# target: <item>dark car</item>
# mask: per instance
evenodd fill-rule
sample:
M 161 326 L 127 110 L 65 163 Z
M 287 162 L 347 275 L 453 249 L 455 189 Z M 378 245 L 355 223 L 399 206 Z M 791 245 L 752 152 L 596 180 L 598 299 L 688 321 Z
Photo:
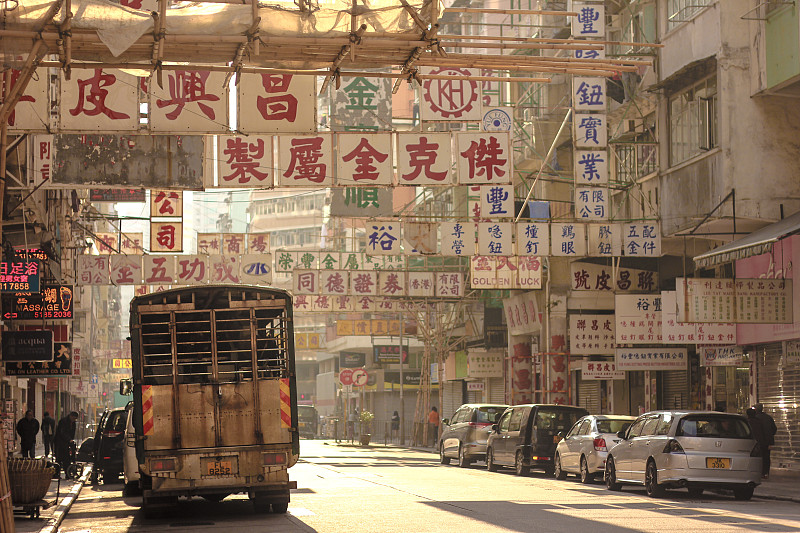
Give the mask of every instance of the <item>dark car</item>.
M 588 414 L 587 410 L 579 407 L 559 405 L 539 404 L 527 404 L 509 407 L 503 414 L 498 423 L 493 426 L 487 442 L 486 463 L 489 471 L 495 471 L 498 466 L 514 466 L 517 475 L 527 475 L 531 468 L 541 469 L 552 475 L 554 464 L 554 456 L 557 444 L 578 419 Z
M 298 407 L 298 417 L 299 435 L 306 438 L 313 439 L 317 436 L 318 418 L 318 411 L 312 406 L 302 405 Z
M 439 443 L 440 463 L 449 465 L 451 458 L 457 458 L 461 467 L 467 467 L 475 460 L 485 460 L 487 439 L 492 425 L 496 423 L 508 406 L 497 404 L 464 404 L 456 411 L 451 419 L 442 419 L 443 425 L 442 433 Z
M 93 481 L 97 481 L 98 476 L 102 478 L 104 483 L 117 481 L 123 469 L 124 436 L 127 419 L 127 410 L 123 407 L 104 412 L 98 425 L 94 443 L 95 448 L 94 459 Z

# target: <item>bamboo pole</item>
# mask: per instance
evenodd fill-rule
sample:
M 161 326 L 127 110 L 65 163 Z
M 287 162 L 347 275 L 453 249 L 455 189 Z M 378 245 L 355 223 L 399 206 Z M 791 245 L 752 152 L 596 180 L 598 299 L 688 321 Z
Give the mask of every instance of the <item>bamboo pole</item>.
M 358 45 L 367 28 L 367 24 L 362 24 L 351 36 L 350 43 L 342 47 L 332 64 L 329 75 L 325 79 L 320 90 L 320 94 L 324 94 L 331 80 L 338 77 L 338 70 L 339 66 L 344 59 L 350 52 L 351 47 Z M 338 90 L 338 81 L 336 87 Z
M 570 39 L 532 38 L 509 36 L 461 35 L 440 35 L 441 39 L 485 40 L 490 41 L 509 41 L 530 42 L 553 43 L 561 43 L 565 44 L 572 43 L 582 43 L 600 45 L 615 45 L 644 47 L 661 48 L 665 45 L 661 43 L 650 43 L 617 41 Z
M 6 444 L 4 432 L 0 427 L 0 527 L 0 531 L 14 533 L 15 529 L 12 500 L 10 490 L 10 483 L 8 474 Z M 7 157 L 7 118 L 3 118 L 2 122 L 0 122 L 0 205 L 4 204 Z M 2 224 L 0 224 L 0 238 L 2 238 Z
M 494 14 L 517 15 L 530 15 L 553 16 L 559 16 L 574 17 L 578 16 L 578 12 L 570 11 L 550 11 L 536 10 L 514 9 L 471 8 L 452 7 L 450 8 L 445 8 L 443 13 L 479 13 Z

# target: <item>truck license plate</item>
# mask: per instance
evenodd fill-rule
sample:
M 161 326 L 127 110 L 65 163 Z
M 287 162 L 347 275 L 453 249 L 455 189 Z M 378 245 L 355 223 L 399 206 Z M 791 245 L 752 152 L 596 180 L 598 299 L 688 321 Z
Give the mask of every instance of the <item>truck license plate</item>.
M 206 468 L 205 469 L 204 475 L 209 476 L 224 476 L 233 474 L 233 462 L 229 460 L 222 460 L 220 461 L 209 461 L 205 463 Z
M 730 469 L 730 458 L 717 458 L 708 457 L 706 460 L 706 467 L 710 469 Z

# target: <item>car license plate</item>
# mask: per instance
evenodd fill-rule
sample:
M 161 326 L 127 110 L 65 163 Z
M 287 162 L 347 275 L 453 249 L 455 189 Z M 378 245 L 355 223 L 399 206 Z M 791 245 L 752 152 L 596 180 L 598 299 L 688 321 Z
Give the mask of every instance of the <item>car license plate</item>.
M 717 458 L 707 457 L 706 460 L 706 467 L 710 469 L 730 469 L 731 463 L 731 458 Z
M 205 468 L 204 475 L 209 476 L 224 476 L 233 474 L 233 462 L 230 460 L 222 460 L 218 461 L 209 461 L 205 463 Z

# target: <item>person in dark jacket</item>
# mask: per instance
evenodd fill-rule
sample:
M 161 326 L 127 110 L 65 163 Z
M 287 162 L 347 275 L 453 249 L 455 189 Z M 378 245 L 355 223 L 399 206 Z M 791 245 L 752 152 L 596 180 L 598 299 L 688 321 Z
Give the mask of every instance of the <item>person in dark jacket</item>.
M 32 459 L 35 457 L 35 451 L 36 437 L 40 428 L 39 422 L 34 418 L 34 414 L 32 410 L 27 410 L 24 418 L 19 420 L 16 427 L 16 431 L 20 438 L 22 457 L 28 457 Z
M 751 429 L 752 436 L 757 443 L 762 455 L 762 466 L 764 461 L 763 458 L 766 449 L 768 452 L 767 434 L 760 419 L 758 418 L 756 408 L 751 407 L 746 410 L 746 417 Z
M 59 421 L 55 433 L 54 443 L 55 447 L 56 460 L 64 471 L 66 472 L 71 461 L 70 452 L 70 442 L 74 439 L 76 430 L 76 423 L 79 416 L 77 412 L 73 411 Z
M 54 419 L 50 417 L 49 412 L 45 411 L 44 414 L 41 425 L 42 438 L 44 445 L 45 455 L 47 456 L 54 452 L 53 441 L 56 427 L 56 423 Z
M 762 403 L 757 403 L 755 406 L 756 416 L 759 420 L 761 422 L 767 443 L 763 450 L 762 477 L 766 479 L 768 478 L 771 465 L 771 448 L 775 443 L 775 436 L 777 432 L 777 427 L 772 417 L 768 414 L 764 412 L 764 407 Z

